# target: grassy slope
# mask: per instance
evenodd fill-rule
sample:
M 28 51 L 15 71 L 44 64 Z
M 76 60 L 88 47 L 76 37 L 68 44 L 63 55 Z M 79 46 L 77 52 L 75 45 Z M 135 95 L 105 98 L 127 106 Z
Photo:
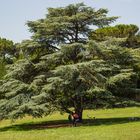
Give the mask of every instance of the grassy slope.
M 17 120 L 15 124 L 11 125 L 9 121 L 4 121 L 0 122 L 0 140 L 73 140 L 71 139 L 80 140 L 103 140 L 101 139 L 108 140 L 140 140 L 140 119 L 135 120 L 134 121 L 132 117 L 140 117 L 140 108 L 134 107 L 135 108 L 116 109 L 100 110 L 88 111 L 88 110 L 84 112 L 85 123 L 82 125 L 78 127 L 71 127 L 44 129 L 35 129 L 37 124 L 42 127 L 42 126 L 46 126 L 46 122 L 48 124 L 62 123 L 66 123 L 67 116 L 66 114 L 62 115 L 61 115 L 57 113 L 42 119 L 33 119 L 29 117 L 27 117 L 21 120 Z M 94 120 L 86 120 L 89 119 L 87 115 L 92 117 L 94 116 L 97 118 Z M 56 121 L 51 121 L 54 120 Z

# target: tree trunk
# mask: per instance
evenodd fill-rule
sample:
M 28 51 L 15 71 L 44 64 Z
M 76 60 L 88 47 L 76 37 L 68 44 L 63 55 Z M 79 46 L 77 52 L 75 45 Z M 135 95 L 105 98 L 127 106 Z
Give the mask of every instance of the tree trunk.
M 82 122 L 83 109 L 81 109 L 77 108 L 76 110 L 75 108 L 75 113 L 77 113 L 79 117 L 79 121 Z

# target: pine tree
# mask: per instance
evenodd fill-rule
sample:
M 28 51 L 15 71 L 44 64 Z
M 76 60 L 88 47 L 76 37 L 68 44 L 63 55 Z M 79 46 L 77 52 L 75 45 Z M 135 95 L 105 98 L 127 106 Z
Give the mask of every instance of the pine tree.
M 49 8 L 48 13 L 45 19 L 41 19 L 37 21 L 31 21 L 27 23 L 33 33 L 32 40 L 25 41 L 18 45 L 21 50 L 22 48 L 23 58 L 13 64 L 8 66 L 7 74 L 1 82 L 0 80 L 0 119 L 9 119 L 7 118 L 15 119 L 26 116 L 25 114 L 31 115 L 34 117 L 40 117 L 47 115 L 56 110 L 63 112 L 71 113 L 71 107 L 79 114 L 81 121 L 82 119 L 82 114 L 84 109 L 89 108 L 103 108 L 123 106 L 134 105 L 139 105 L 139 102 L 135 102 L 135 96 L 140 94 L 140 88 L 139 84 L 140 78 L 140 59 L 139 55 L 140 51 L 139 49 L 122 48 L 121 46 L 123 39 L 112 38 L 101 42 L 91 41 L 87 40 L 93 24 L 101 28 L 108 25 L 117 19 L 117 17 L 107 17 L 108 10 L 104 9 L 95 10 L 94 8 L 88 7 L 82 3 L 74 5 L 70 5 L 66 7 L 56 8 Z
M 41 44 L 46 44 L 47 47 L 58 48 L 59 44 L 64 44 L 68 43 L 69 44 L 77 42 L 81 42 L 84 43 L 87 41 L 89 33 L 91 30 L 93 26 L 92 25 L 99 27 L 103 27 L 107 26 L 116 20 L 119 17 L 109 17 L 107 16 L 108 12 L 108 10 L 102 8 L 98 10 L 95 10 L 94 8 L 86 6 L 86 5 L 82 3 L 77 3 L 79 4 L 72 4 L 65 7 L 55 8 L 48 8 L 48 12 L 45 19 L 41 19 L 36 21 L 28 21 L 27 24 L 28 25 L 30 30 L 33 34 L 32 38 Z
M 32 65 L 28 60 L 24 61 L 16 62 L 15 66 L 11 68 L 6 76 L 5 75 L 6 80 L 2 84 L 0 88 L 1 98 L 0 109 L 2 118 L 13 118 L 23 117 L 26 113 L 35 117 L 39 117 L 50 113 L 56 110 L 69 113 L 71 112 L 70 108 L 74 108 L 74 109 L 79 115 L 82 120 L 82 113 L 85 108 L 102 108 L 132 105 L 139 105 L 135 101 L 135 96 L 140 93 L 136 83 L 140 76 L 138 73 L 140 67 L 138 66 L 139 62 L 139 57 L 135 54 L 133 50 L 114 45 L 115 43 L 111 41 L 109 42 L 95 43 L 97 42 L 90 42 L 86 45 L 79 43 L 68 45 L 63 45 L 61 50 L 51 54 L 44 55 L 41 59 L 39 63 Z

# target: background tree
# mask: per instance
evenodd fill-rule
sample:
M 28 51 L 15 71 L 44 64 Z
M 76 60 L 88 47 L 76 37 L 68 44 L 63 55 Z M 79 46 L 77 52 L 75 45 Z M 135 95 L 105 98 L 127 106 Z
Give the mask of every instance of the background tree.
M 6 73 L 6 69 L 5 64 L 1 59 L 0 61 L 0 78 L 1 80 Z
M 15 50 L 15 47 L 13 42 L 9 40 L 2 38 L 0 38 L 0 55 L 1 59 L 7 60 L 6 59 L 6 54 L 8 56 L 9 55 L 13 55 Z
M 6 73 L 6 64 L 10 64 L 13 63 L 13 59 L 12 59 L 14 55 L 15 51 L 15 47 L 13 42 L 4 38 L 0 38 L 0 79 L 2 79 L 2 78 Z
M 118 24 L 120 25 L 117 25 L 113 27 L 107 27 L 101 28 L 91 32 L 91 33 L 89 38 L 97 41 L 104 41 L 108 39 L 108 37 L 123 38 L 125 38 L 125 40 L 122 46 L 131 47 L 135 48 L 140 47 L 140 37 L 138 33 L 139 29 L 138 26 L 132 24 L 128 25 L 122 24 Z

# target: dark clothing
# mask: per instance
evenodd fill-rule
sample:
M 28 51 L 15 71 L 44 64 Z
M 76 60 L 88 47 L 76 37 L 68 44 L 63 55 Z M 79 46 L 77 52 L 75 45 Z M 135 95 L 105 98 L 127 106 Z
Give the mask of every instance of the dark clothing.
M 69 114 L 68 118 L 69 122 L 73 124 L 73 126 L 77 127 L 76 126 L 76 124 L 81 121 L 80 120 L 80 119 L 78 114 L 76 113 L 71 113 L 73 114 Z
M 77 122 L 79 122 L 79 115 L 75 113 L 72 114 L 73 120 L 73 126 L 77 127 L 76 126 Z
M 70 114 L 68 117 L 69 122 L 71 123 L 73 120 L 72 121 L 72 116 Z
M 79 119 L 73 119 L 73 126 L 77 127 L 76 126 L 76 125 L 79 121 Z

